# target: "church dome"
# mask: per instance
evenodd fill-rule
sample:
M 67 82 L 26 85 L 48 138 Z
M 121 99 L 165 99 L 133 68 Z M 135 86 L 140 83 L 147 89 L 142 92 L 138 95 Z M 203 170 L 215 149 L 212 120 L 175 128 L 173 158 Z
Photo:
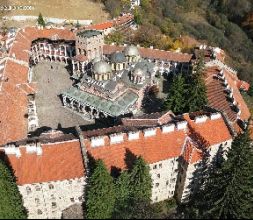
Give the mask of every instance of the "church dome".
M 100 74 L 104 74 L 112 72 L 112 70 L 109 64 L 104 61 L 100 61 L 95 63 L 93 68 L 94 72 L 95 73 Z
M 127 61 L 125 55 L 121 52 L 116 52 L 112 54 L 111 57 L 111 62 L 114 63 L 123 63 Z
M 140 55 L 137 47 L 133 45 L 129 45 L 131 46 L 127 46 L 124 51 L 125 56 L 139 56 Z

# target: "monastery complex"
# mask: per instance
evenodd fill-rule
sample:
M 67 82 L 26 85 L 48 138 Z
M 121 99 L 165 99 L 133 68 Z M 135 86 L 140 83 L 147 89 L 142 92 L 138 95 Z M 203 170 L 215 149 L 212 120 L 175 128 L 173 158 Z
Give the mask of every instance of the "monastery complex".
M 49 27 L 44 29 L 39 27 L 29 27 L 11 32 L 0 40 L 2 47 L 0 54 L 0 102 L 1 106 L 0 119 L 0 151 L 12 167 L 21 193 L 30 218 L 61 218 L 63 211 L 75 205 L 81 205 L 84 200 L 83 195 L 89 170 L 89 162 L 90 158 L 103 160 L 110 172 L 114 174 L 128 168 L 129 161 L 134 156 L 142 156 L 149 165 L 153 183 L 152 202 L 159 202 L 173 197 L 182 202 L 186 201 L 190 193 L 194 192 L 194 183 L 192 183 L 192 176 L 203 156 L 204 151 L 208 151 L 209 161 L 215 160 L 218 151 L 229 149 L 234 137 L 247 126 L 250 113 L 239 91 L 248 90 L 250 85 L 238 79 L 237 72 L 224 63 L 224 52 L 218 48 L 199 46 L 193 54 L 165 51 L 133 45 L 105 45 L 104 36 L 116 29 L 129 28 L 133 23 L 133 15 L 127 14 L 112 21 L 76 30 Z M 188 69 L 196 60 L 200 51 L 204 52 L 207 94 L 209 104 L 204 111 L 177 115 L 170 111 L 143 115 L 142 110 L 143 99 L 151 88 L 158 85 L 156 74 L 175 74 Z M 38 135 L 31 134 L 41 127 L 37 104 L 38 83 L 33 80 L 34 68 L 42 63 L 64 65 L 69 71 L 69 79 L 73 85 L 56 95 L 63 109 L 86 120 L 96 120 L 111 119 L 117 121 L 117 125 L 100 129 L 88 129 L 77 124 L 72 128 L 73 132 L 65 132 L 61 129 L 42 132 Z

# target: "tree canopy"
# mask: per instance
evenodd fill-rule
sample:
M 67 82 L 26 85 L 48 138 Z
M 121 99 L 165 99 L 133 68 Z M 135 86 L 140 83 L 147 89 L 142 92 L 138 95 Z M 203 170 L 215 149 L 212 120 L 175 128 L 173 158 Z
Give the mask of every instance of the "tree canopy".
M 45 25 L 46 25 L 43 17 L 41 13 L 40 13 L 38 17 L 38 20 L 37 21 L 40 26 L 45 27 Z
M 85 207 L 86 205 L 86 217 L 89 219 L 110 219 L 112 216 L 113 211 L 115 203 L 115 190 L 113 182 L 113 178 L 111 176 L 108 172 L 102 160 L 101 160 L 96 161 L 96 162 L 94 170 L 90 178 L 89 176 L 86 192 Z
M 0 159 L 0 219 L 26 219 L 27 217 L 27 213 L 24 207 L 23 206 L 22 197 L 20 193 L 16 184 L 14 176 L 12 174 L 9 169 L 4 162 Z
M 232 146 L 227 155 L 227 159 L 222 164 L 220 168 L 215 166 L 215 169 L 209 169 L 209 175 L 204 179 L 204 183 L 199 195 L 201 194 L 201 197 L 193 197 L 189 203 L 193 208 L 195 216 L 189 216 L 192 217 L 222 219 L 236 219 L 253 218 L 253 153 L 248 130 L 236 137 L 232 144 Z

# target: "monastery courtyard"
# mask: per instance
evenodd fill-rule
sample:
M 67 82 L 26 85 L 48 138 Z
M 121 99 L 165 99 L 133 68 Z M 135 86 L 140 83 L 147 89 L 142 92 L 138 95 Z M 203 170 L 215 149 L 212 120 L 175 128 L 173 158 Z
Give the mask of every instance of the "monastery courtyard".
M 72 83 L 71 79 L 69 78 L 69 74 L 63 63 L 57 63 L 43 62 L 38 64 L 34 67 L 33 74 L 33 82 L 37 82 L 38 91 L 37 92 L 35 98 L 39 123 L 39 127 L 44 127 L 44 126 L 56 129 L 59 125 L 64 128 L 72 127 L 78 125 L 82 125 L 93 124 L 95 121 L 87 121 L 77 114 L 73 112 L 69 109 L 63 107 L 61 100 L 59 96 L 61 92 L 71 87 Z

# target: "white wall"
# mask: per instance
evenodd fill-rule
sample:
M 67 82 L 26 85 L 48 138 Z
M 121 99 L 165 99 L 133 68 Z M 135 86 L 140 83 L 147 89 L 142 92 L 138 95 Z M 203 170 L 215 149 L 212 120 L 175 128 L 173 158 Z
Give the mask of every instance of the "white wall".
M 28 211 L 28 215 L 29 219 L 34 219 L 57 218 L 57 219 L 61 218 L 62 212 L 63 210 L 76 203 L 81 203 L 84 201 L 83 198 L 85 182 L 85 178 L 84 178 L 53 182 L 32 184 L 24 185 L 18 187 L 22 195 L 24 201 L 24 205 Z M 30 187 L 31 191 L 29 194 L 27 191 L 27 187 Z M 56 206 L 54 208 L 52 203 L 56 203 Z M 39 209 L 43 214 L 38 214 Z M 50 187 L 52 184 L 53 188 L 51 190 Z
M 178 165 L 178 160 L 177 162 L 178 157 L 177 157 L 175 158 L 174 158 L 162 161 L 152 164 L 148 165 L 150 166 L 150 171 L 152 179 L 153 184 L 152 193 L 152 199 L 151 197 L 152 202 L 157 202 L 165 200 L 174 196 L 177 179 L 178 171 L 177 173 Z
M 197 168 L 197 167 L 199 163 L 199 162 L 192 164 L 190 164 L 188 166 L 185 175 L 186 175 L 185 180 L 183 187 L 182 197 L 181 198 L 181 202 L 187 201 L 191 189 L 189 188 L 189 184 L 190 186 L 192 180 L 193 174 Z M 209 149 L 210 158 L 209 156 L 209 162 L 211 162 L 214 158 L 217 153 L 218 150 L 220 145 L 222 145 L 223 150 L 225 151 L 230 149 L 232 144 L 232 139 L 215 145 L 212 145 Z M 226 155 L 224 155 L 224 158 L 226 158 Z M 183 177 L 183 174 L 182 175 Z

